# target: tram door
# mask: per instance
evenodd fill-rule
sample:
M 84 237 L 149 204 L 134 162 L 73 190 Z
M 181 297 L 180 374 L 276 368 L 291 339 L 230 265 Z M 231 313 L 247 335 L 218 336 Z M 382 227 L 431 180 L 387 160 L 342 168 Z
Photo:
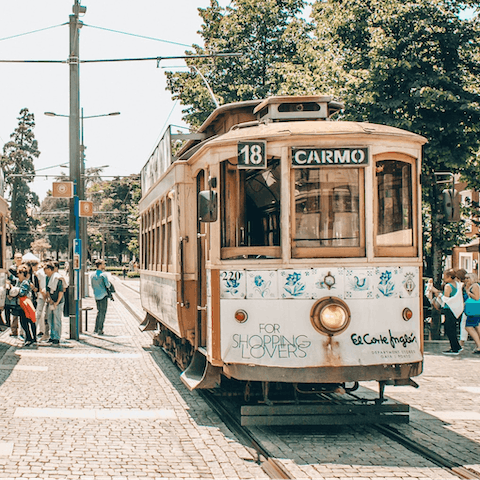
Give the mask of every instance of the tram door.
M 205 268 L 206 260 L 206 223 L 198 221 L 199 217 L 198 204 L 197 205 L 197 325 L 195 342 L 197 347 L 205 347 L 207 334 L 207 313 L 206 309 L 207 303 L 206 278 L 206 272 Z M 201 171 L 197 176 L 197 200 L 199 192 L 206 189 L 205 172 Z

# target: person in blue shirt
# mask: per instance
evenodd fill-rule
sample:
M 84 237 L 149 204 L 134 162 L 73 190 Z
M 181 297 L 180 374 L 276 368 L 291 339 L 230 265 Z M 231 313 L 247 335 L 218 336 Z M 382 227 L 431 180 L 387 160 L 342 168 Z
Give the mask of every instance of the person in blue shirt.
M 98 258 L 95 263 L 97 268 L 96 272 L 91 276 L 91 282 L 97 307 L 97 312 L 94 333 L 99 335 L 103 335 L 104 324 L 106 315 L 109 295 L 107 288 L 112 287 L 105 272 L 106 265 L 104 260 Z

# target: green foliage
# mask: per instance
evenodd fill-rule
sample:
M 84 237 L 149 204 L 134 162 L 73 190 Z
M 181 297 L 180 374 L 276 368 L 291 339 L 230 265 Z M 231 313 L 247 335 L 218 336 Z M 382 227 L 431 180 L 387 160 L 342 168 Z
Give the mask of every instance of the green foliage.
M 425 136 L 428 142 L 424 150 L 423 175 L 427 180 L 423 185 L 423 197 L 428 206 L 426 210 L 428 216 L 426 237 L 430 239 L 430 249 L 426 249 L 436 280 L 439 280 L 443 255 L 453 244 L 460 244 L 463 237 L 462 225 L 444 225 L 435 189 L 434 171 L 461 172 L 479 146 L 480 98 L 471 83 L 480 70 L 480 64 L 473 54 L 473 47 L 478 44 L 478 31 L 473 23 L 458 19 L 460 3 L 440 0 L 420 0 L 413 2 L 374 0 L 359 2 L 352 0 L 327 0 L 315 2 L 314 15 L 317 26 L 317 41 L 315 46 L 320 58 L 324 53 L 329 62 L 319 58 L 317 69 L 330 72 L 328 86 L 346 102 L 344 118 L 386 124 L 406 129 Z
M 51 246 L 51 251 L 56 253 L 55 258 L 59 258 L 59 253 L 68 251 L 69 214 L 70 209 L 69 204 L 69 199 L 53 197 L 51 191 L 48 191 L 46 196 L 42 202 L 40 210 L 41 232 L 45 234 Z
M 118 177 L 110 181 L 97 181 L 90 184 L 87 190 L 87 196 L 94 202 L 94 211 L 98 212 L 88 224 L 90 247 L 90 252 L 97 251 L 101 256 L 108 257 L 114 256 L 120 260 L 123 254 L 130 256 L 137 253 L 130 250 L 132 241 L 138 237 L 138 202 L 141 196 L 141 191 L 139 174 L 126 177 Z
M 301 55 L 298 46 L 301 39 L 307 40 L 308 30 L 306 23 L 297 17 L 304 7 L 304 0 L 233 0 L 226 9 L 221 8 L 216 0 L 210 0 L 210 7 L 198 10 L 204 22 L 200 33 L 204 42 L 204 48 L 197 45 L 187 54 L 242 53 L 241 57 L 198 59 L 188 61 L 187 64 L 193 69 L 189 72 L 167 72 L 168 88 L 172 93 L 174 99 L 179 99 L 186 108 L 183 112 L 185 121 L 193 126 L 200 126 L 216 106 L 202 78 L 195 69 L 201 72 L 214 92 L 217 100 L 221 104 L 263 98 L 283 92 L 287 77 L 284 64 L 294 62 Z
M 1 167 L 5 174 L 6 189 L 11 201 L 12 239 L 12 247 L 14 251 L 24 251 L 28 249 L 34 238 L 34 231 L 39 222 L 30 215 L 31 209 L 39 205 L 38 196 L 30 189 L 29 185 L 34 179 L 34 159 L 40 155 L 33 131 L 35 126 L 34 117 L 27 108 L 22 108 L 18 118 L 18 126 L 10 136 L 11 140 L 4 145 Z

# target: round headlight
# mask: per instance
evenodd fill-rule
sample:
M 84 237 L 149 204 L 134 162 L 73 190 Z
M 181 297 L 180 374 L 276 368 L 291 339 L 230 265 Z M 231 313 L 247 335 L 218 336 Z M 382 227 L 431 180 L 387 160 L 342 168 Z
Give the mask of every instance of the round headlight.
M 344 327 L 348 319 L 347 313 L 343 307 L 339 305 L 335 304 L 325 306 L 320 313 L 320 321 L 325 328 L 334 331 L 338 331 Z
M 312 308 L 311 313 L 311 322 L 315 329 L 321 333 L 332 336 L 342 332 L 349 326 L 351 314 L 347 304 L 338 298 L 334 297 L 327 297 L 317 301 Z

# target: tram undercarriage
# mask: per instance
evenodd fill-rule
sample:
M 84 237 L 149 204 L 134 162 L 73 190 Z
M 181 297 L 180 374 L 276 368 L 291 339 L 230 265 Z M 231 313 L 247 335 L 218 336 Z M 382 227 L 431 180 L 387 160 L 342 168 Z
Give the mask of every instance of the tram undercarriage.
M 213 366 L 208 362 L 204 353 L 195 349 L 186 339 L 180 338 L 162 324 L 157 322 L 151 317 L 150 324 L 156 323 L 158 329 L 154 336 L 153 344 L 160 347 L 183 372 L 181 378 L 184 384 L 190 389 L 208 390 L 230 408 L 237 412 L 242 425 L 326 425 L 386 423 L 409 423 L 409 406 L 389 399 L 384 394 L 386 385 L 408 385 L 418 387 L 412 379 L 378 380 L 379 392 L 360 387 L 358 382 L 316 383 L 294 383 L 240 380 L 227 376 L 220 367 Z M 150 323 L 146 319 L 145 326 Z

